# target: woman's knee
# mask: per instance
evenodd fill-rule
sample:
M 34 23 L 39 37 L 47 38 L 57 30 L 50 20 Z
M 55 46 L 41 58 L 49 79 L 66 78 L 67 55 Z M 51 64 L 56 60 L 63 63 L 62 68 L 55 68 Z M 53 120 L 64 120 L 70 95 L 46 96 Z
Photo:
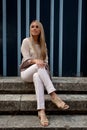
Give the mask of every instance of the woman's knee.
M 38 69 L 38 65 L 36 64 L 35 64 L 31 66 L 30 67 L 36 70 Z
M 37 72 L 33 74 L 33 79 L 38 78 L 38 73 Z
M 32 76 L 26 76 L 28 75 L 24 72 L 21 72 L 21 79 L 26 82 L 32 82 L 33 80 L 32 81 Z

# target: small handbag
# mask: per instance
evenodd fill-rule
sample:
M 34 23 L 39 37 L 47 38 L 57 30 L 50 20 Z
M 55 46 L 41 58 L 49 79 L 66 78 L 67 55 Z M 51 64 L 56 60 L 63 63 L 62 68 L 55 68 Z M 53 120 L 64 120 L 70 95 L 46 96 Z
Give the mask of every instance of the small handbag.
M 26 60 L 22 63 L 20 65 L 20 70 L 28 68 L 30 65 L 31 67 L 30 61 L 29 63 L 29 59 Z

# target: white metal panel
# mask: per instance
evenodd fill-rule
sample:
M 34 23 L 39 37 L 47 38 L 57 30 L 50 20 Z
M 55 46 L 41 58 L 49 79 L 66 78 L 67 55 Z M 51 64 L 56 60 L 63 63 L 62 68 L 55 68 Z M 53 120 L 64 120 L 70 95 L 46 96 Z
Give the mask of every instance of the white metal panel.
M 36 19 L 39 20 L 40 20 L 40 0 L 36 0 Z
M 57 75 L 62 76 L 62 60 L 63 46 L 63 0 L 60 0 L 59 9 L 59 74 Z
M 7 49 L 6 51 L 7 45 L 5 44 L 7 44 L 6 31 L 6 0 L 2 0 L 2 6 L 3 12 L 2 10 L 3 14 L 3 76 L 6 76 L 7 74 Z
M 53 75 L 53 67 L 54 55 L 53 57 L 54 49 L 54 0 L 51 0 L 50 11 L 50 67 L 52 75 Z
M 79 0 L 78 3 L 78 29 L 77 34 L 78 32 L 77 37 L 77 76 L 81 76 L 80 75 L 81 61 L 81 30 L 82 16 L 82 0 Z
M 21 0 L 17 0 L 17 52 L 18 60 L 17 58 L 18 63 L 17 61 L 18 65 L 17 63 L 18 72 L 18 76 L 20 72 L 19 70 L 19 66 L 21 61 L 21 54 L 20 50 L 21 44 Z
M 29 37 L 29 30 L 30 18 L 30 0 L 26 0 L 26 37 Z

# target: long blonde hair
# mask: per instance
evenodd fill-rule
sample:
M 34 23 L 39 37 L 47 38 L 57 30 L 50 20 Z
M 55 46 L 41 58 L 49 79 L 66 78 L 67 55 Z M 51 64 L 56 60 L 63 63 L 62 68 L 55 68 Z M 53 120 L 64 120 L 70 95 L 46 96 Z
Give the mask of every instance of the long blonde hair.
M 32 23 L 30 25 L 30 29 L 33 22 L 36 22 L 40 28 L 40 35 L 38 37 L 38 42 L 40 46 L 41 50 L 41 59 L 44 60 L 45 60 L 47 51 L 47 49 L 45 41 L 45 36 L 43 26 L 44 25 L 40 24 L 42 23 L 36 20 L 32 21 Z M 30 37 L 32 37 L 33 38 L 31 34 L 31 31 L 30 33 Z

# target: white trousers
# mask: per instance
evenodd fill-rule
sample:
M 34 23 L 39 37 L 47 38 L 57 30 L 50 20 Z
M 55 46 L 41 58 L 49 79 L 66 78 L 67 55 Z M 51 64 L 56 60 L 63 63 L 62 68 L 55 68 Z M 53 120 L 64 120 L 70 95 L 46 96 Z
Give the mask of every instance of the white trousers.
M 35 64 L 31 66 L 25 70 L 21 72 L 21 78 L 25 81 L 30 82 L 34 82 L 35 89 L 37 102 L 37 109 L 45 109 L 44 93 L 44 85 L 48 93 L 49 94 L 56 90 L 53 85 L 51 80 L 48 74 L 46 68 L 45 70 L 45 66 L 44 68 L 40 68 Z

